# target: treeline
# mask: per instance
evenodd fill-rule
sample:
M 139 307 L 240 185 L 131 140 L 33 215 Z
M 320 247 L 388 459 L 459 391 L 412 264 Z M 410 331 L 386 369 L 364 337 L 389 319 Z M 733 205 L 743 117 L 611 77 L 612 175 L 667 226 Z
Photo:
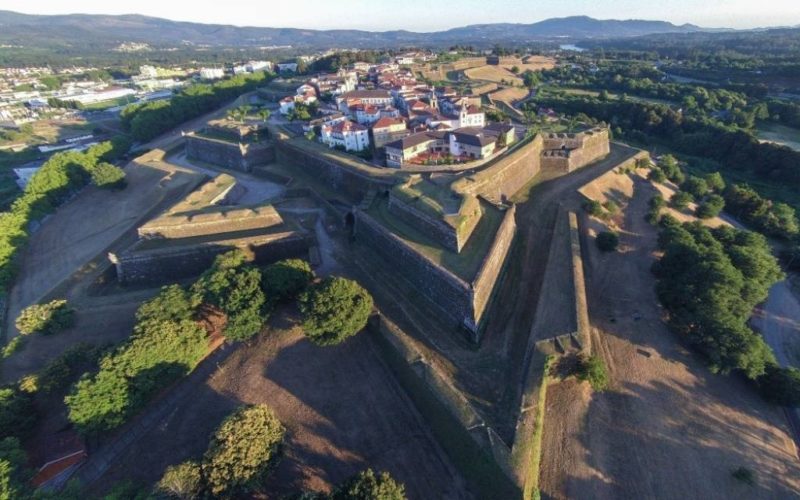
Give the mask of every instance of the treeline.
M 708 359 L 713 371 L 725 373 L 737 370 L 756 383 L 765 399 L 793 407 L 800 404 L 800 371 L 778 367 L 772 351 L 760 335 L 749 327 L 748 321 L 755 306 L 766 299 L 771 286 L 784 277 L 763 235 L 726 227 L 710 229 L 697 222 L 682 224 L 665 215 L 661 223 L 665 227 L 659 236 L 659 244 L 664 256 L 654 265 L 653 270 L 658 280 L 657 291 L 660 301 L 669 314 L 669 326 L 683 336 Z
M 124 173 L 116 167 L 107 163 L 119 158 L 127 153 L 130 143 L 125 137 L 121 137 L 91 147 L 85 152 L 64 152 L 53 155 L 33 176 L 25 188 L 23 194 L 12 203 L 9 211 L 0 213 L 0 289 L 8 288 L 16 273 L 15 258 L 18 252 L 28 241 L 30 224 L 51 213 L 79 190 L 91 182 L 103 185 L 110 177 L 115 179 L 110 187 L 121 187 L 124 182 Z
M 770 118 L 771 120 L 785 125 L 791 127 L 800 128 L 800 104 L 794 102 L 772 99 L 767 102 Z
M 771 143 L 761 143 L 750 133 L 732 126 L 727 126 L 712 119 L 686 116 L 666 105 L 637 102 L 623 99 L 603 100 L 589 96 L 543 94 L 536 98 L 537 104 L 554 108 L 568 114 L 583 113 L 611 124 L 617 136 L 623 135 L 630 139 L 641 142 L 651 142 L 654 138 L 685 154 L 709 158 L 719 162 L 731 170 L 750 171 L 760 178 L 792 185 L 800 185 L 800 153 L 789 148 Z
M 350 65 L 356 62 L 378 63 L 382 58 L 388 54 L 387 52 L 373 51 L 353 51 L 341 52 L 326 56 L 316 60 L 309 65 L 307 69 L 311 72 L 334 72 L 342 68 L 346 68 Z
M 244 341 L 258 334 L 276 303 L 300 299 L 304 332 L 311 341 L 320 345 L 338 344 L 364 328 L 372 308 L 372 297 L 354 281 L 333 277 L 312 285 L 314 275 L 306 261 L 293 259 L 279 262 L 261 270 L 248 262 L 243 251 L 235 250 L 218 256 L 212 266 L 187 289 L 177 285 L 164 287 L 157 296 L 141 305 L 136 314 L 136 325 L 131 337 L 101 359 L 98 372 L 84 375 L 65 399 L 69 412 L 69 419 L 81 433 L 93 435 L 119 427 L 145 406 L 160 390 L 191 372 L 209 351 L 209 335 L 220 335 L 231 341 Z
M 268 314 L 265 296 L 260 287 L 261 273 L 253 266 L 246 263 L 244 253 L 236 251 L 218 256 L 213 265 L 188 290 L 176 285 L 164 287 L 157 296 L 141 305 L 136 314 L 136 325 L 130 338 L 102 359 L 98 373 L 84 376 L 65 399 L 69 412 L 69 419 L 83 434 L 95 434 L 119 427 L 151 400 L 161 389 L 191 372 L 209 351 L 208 333 L 196 319 L 202 315 L 222 318 L 224 325 L 220 333 L 233 340 L 243 340 L 257 334 Z
M 171 99 L 130 105 L 123 109 L 120 115 L 123 126 L 129 131 L 136 140 L 146 142 L 188 120 L 198 117 L 219 107 L 245 93 L 265 84 L 275 76 L 271 73 L 257 72 L 258 73 L 238 75 L 213 84 L 194 84 L 175 94 Z

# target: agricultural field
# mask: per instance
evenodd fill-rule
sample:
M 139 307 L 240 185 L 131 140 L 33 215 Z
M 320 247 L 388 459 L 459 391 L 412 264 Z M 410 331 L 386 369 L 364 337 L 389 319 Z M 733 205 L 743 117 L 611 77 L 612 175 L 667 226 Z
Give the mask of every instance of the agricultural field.
M 488 81 L 498 83 L 504 82 L 511 85 L 518 86 L 524 85 L 522 79 L 510 71 L 510 69 L 501 66 L 493 65 L 488 65 L 469 69 L 464 71 L 465 76 L 471 80 Z

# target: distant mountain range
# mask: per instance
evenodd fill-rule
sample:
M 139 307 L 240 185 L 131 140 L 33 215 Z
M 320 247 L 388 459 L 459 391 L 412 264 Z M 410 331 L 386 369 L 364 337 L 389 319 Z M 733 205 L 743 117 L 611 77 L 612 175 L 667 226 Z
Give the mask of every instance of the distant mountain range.
M 249 47 L 290 45 L 294 47 L 323 48 L 377 48 L 407 46 L 444 46 L 450 44 L 464 44 L 485 45 L 497 43 L 516 43 L 561 37 L 572 39 L 631 37 L 659 33 L 682 33 L 710 31 L 690 24 L 678 25 L 662 21 L 630 20 L 599 20 L 583 16 L 550 19 L 531 24 L 511 24 L 507 23 L 471 25 L 438 32 L 422 33 L 401 30 L 381 32 L 353 30 L 318 30 L 287 28 L 247 27 L 180 22 L 138 15 L 30 15 L 0 10 L 0 44 L 33 47 L 70 47 L 74 49 L 84 46 L 111 47 L 124 43 L 145 43 L 155 46 L 197 45 Z

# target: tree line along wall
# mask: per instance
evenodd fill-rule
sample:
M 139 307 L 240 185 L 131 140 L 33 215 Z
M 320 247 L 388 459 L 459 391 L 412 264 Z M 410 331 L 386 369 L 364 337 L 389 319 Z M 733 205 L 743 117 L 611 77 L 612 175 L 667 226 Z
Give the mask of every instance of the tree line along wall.
M 285 258 L 296 257 L 306 254 L 314 238 L 305 233 L 292 231 L 283 233 L 189 245 L 173 246 L 151 249 L 137 249 L 141 242 L 120 254 L 109 253 L 109 258 L 115 266 L 118 280 L 124 284 L 156 284 L 165 283 L 199 275 L 211 266 L 215 257 L 220 254 L 238 248 L 244 250 L 255 263 L 268 264 Z
M 250 172 L 254 166 L 272 163 L 275 159 L 275 147 L 268 143 L 252 143 L 248 144 L 235 142 L 230 142 L 208 138 L 188 133 L 185 137 L 185 147 L 186 155 L 190 158 L 236 170 Z
M 338 192 L 344 194 L 351 202 L 356 203 L 360 202 L 368 191 L 372 190 L 379 191 L 390 189 L 396 182 L 395 178 L 379 179 L 358 172 L 351 168 L 293 146 L 284 140 L 276 142 L 276 155 L 278 160 L 285 163 L 292 164 L 302 167 L 311 176 L 323 182 Z

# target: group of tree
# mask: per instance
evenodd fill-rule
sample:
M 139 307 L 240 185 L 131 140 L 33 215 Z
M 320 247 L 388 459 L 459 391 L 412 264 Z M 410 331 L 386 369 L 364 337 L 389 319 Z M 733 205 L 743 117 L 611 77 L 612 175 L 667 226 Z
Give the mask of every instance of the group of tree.
M 757 233 L 725 227 L 710 229 L 697 222 L 682 224 L 665 215 L 661 222 L 664 227 L 659 236 L 659 244 L 664 253 L 653 269 L 658 281 L 657 290 L 660 301 L 669 314 L 669 325 L 707 358 L 713 371 L 725 373 L 738 371 L 757 383 L 765 398 L 774 400 L 792 393 L 800 395 L 800 386 L 793 386 L 793 373 L 777 366 L 773 353 L 761 336 L 750 328 L 748 321 L 755 306 L 766 299 L 770 287 L 784 276 L 772 254 L 765 237 Z M 791 405 L 800 404 L 797 398 Z M 784 385 L 779 388 L 776 380 Z
M 14 324 L 21 334 L 41 333 L 46 334 L 52 334 L 71 327 L 74 323 L 74 310 L 68 305 L 66 300 L 62 299 L 56 299 L 43 304 L 34 304 L 23 309 Z
M 129 143 L 122 138 L 96 145 L 83 152 L 74 151 L 57 153 L 44 163 L 27 184 L 22 194 L 12 204 L 9 211 L 0 213 L 0 288 L 8 287 L 15 274 L 15 258 L 19 250 L 27 241 L 31 224 L 49 214 L 87 184 L 94 182 L 104 187 L 118 187 L 124 180 L 124 172 L 108 163 L 127 153 Z M 113 176 L 111 186 L 107 184 Z
M 544 93 L 540 93 L 536 98 L 537 105 L 554 108 L 569 115 L 584 113 L 595 119 L 609 123 L 616 135 L 632 141 L 664 144 L 683 154 L 702 157 L 719 162 L 725 170 L 748 173 L 767 182 L 779 182 L 785 185 L 800 187 L 800 169 L 795 168 L 800 160 L 800 152 L 772 143 L 762 143 L 749 131 L 708 116 L 695 116 L 683 113 L 667 105 L 629 100 L 622 98 L 604 101 L 592 96 Z
M 279 458 L 286 430 L 270 407 L 263 405 L 242 406 L 226 418 L 212 435 L 211 441 L 201 461 L 187 461 L 175 466 L 169 466 L 156 486 L 156 492 L 167 497 L 179 499 L 216 498 L 237 498 L 257 490 Z
M 201 83 L 192 85 L 175 94 L 171 99 L 130 105 L 123 109 L 120 115 L 123 126 L 139 141 L 147 141 L 185 122 L 209 112 L 245 93 L 265 84 L 275 76 L 270 73 L 259 72 L 251 74 L 237 75 L 225 80 L 213 84 Z
M 800 231 L 795 209 L 784 203 L 776 203 L 759 195 L 756 191 L 746 184 L 734 184 L 724 191 L 724 195 L 727 211 L 733 216 L 757 230 L 769 236 L 790 240 L 795 239 Z
M 318 283 L 312 283 L 314 276 L 307 262 L 295 258 L 275 263 L 262 271 L 247 260 L 243 251 L 235 250 L 217 256 L 212 266 L 187 289 L 177 285 L 165 286 L 157 296 L 141 305 L 136 314 L 136 324 L 131 337 L 101 358 L 98 372 L 85 374 L 66 398 L 70 421 L 84 434 L 97 434 L 120 426 L 152 399 L 161 389 L 191 372 L 209 351 L 209 333 L 201 320 L 211 316 L 225 318 L 221 326 L 208 325 L 209 329 L 219 328 L 222 335 L 230 341 L 244 341 L 258 334 L 274 305 L 299 298 L 306 334 L 311 341 L 321 345 L 329 345 L 341 342 L 364 328 L 372 308 L 372 297 L 354 281 L 332 276 Z

